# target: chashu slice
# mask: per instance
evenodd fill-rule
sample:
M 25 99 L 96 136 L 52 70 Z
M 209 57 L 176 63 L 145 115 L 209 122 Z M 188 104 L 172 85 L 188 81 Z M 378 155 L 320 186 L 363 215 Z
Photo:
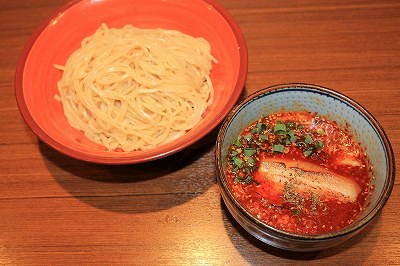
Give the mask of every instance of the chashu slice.
M 311 163 L 288 160 L 284 161 L 274 161 L 274 159 L 264 159 L 260 162 L 259 175 L 273 184 L 274 189 L 283 189 L 285 183 L 292 184 L 296 189 L 296 191 L 303 194 L 308 192 L 314 193 L 320 196 L 336 199 L 342 202 L 355 202 L 361 190 L 357 183 L 346 177 L 335 173 L 323 167 Z

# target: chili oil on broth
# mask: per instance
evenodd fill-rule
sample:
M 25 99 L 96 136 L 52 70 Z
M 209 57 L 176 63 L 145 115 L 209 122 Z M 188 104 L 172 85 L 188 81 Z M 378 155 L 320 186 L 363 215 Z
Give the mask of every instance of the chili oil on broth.
M 337 231 L 351 224 L 364 209 L 367 201 L 373 190 L 370 181 L 373 177 L 373 170 L 365 152 L 349 131 L 349 126 L 342 128 L 334 121 L 315 113 L 305 112 L 281 112 L 263 117 L 246 127 L 232 144 L 228 150 L 227 177 L 230 188 L 233 194 L 242 205 L 255 216 L 266 223 L 276 228 L 292 233 L 312 235 Z
M 191 36 L 176 30 L 160 29 L 141 29 L 128 24 L 121 28 L 109 28 L 106 24 L 102 24 L 93 35 L 89 36 L 82 41 L 81 47 L 72 53 L 63 66 L 55 64 L 56 68 L 63 71 L 62 79 L 57 83 L 59 94 L 54 97 L 61 102 L 69 124 L 76 129 L 82 131 L 87 138 L 111 151 L 130 151 L 151 149 L 174 141 L 196 126 L 202 119 L 214 98 L 214 90 L 210 75 L 212 67 L 217 61 L 211 54 L 211 46 L 205 38 Z

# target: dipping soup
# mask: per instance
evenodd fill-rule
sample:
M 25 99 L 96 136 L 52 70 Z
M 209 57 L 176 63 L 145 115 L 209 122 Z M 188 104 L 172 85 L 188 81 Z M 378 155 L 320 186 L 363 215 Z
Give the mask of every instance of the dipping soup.
M 370 182 L 373 178 L 373 169 L 363 148 L 354 138 L 349 130 L 349 126 L 341 127 L 336 122 L 316 113 L 306 112 L 280 112 L 263 117 L 247 126 L 240 134 L 230 147 L 228 153 L 227 178 L 232 193 L 249 212 L 271 226 L 292 233 L 312 235 L 337 231 L 351 224 L 364 209 L 368 198 L 374 189 Z

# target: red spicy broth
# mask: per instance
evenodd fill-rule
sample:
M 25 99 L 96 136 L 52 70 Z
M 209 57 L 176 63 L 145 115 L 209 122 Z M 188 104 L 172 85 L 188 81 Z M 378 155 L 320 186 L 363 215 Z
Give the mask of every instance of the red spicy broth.
M 365 207 L 365 203 L 372 192 L 370 181 L 372 177 L 372 170 L 365 152 L 349 132 L 348 127 L 342 128 L 334 121 L 315 113 L 305 112 L 282 112 L 263 117 L 246 127 L 230 147 L 228 154 L 227 177 L 232 193 L 245 208 L 261 220 L 274 227 L 288 232 L 311 235 L 331 232 L 339 230 L 352 223 Z

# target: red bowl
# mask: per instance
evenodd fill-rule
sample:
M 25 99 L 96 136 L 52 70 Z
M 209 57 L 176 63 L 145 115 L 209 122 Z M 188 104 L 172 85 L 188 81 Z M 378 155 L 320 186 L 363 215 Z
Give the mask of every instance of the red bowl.
M 164 157 L 181 150 L 201 139 L 220 123 L 236 103 L 243 89 L 247 74 L 248 55 L 245 40 L 238 26 L 230 14 L 219 4 L 212 0 L 104 0 L 100 1 L 82 0 L 69 2 L 45 20 L 33 34 L 24 48 L 17 66 L 15 80 L 16 99 L 21 113 L 27 124 L 40 139 L 58 151 L 74 158 L 97 163 L 114 164 L 123 164 L 144 162 Z M 219 61 L 213 66 L 211 77 L 215 92 L 215 100 L 207 110 L 204 119 L 195 127 L 177 140 L 150 150 L 126 152 L 107 151 L 101 146 L 87 139 L 82 132 L 71 127 L 64 115 L 61 103 L 54 99 L 54 95 L 58 93 L 57 82 L 61 77 L 62 73 L 54 67 L 54 64 L 64 64 L 72 52 L 79 48 L 81 40 L 94 33 L 103 21 L 110 27 L 121 27 L 127 24 L 142 28 L 160 28 L 177 30 L 190 35 L 207 39 L 211 44 L 213 56 Z

